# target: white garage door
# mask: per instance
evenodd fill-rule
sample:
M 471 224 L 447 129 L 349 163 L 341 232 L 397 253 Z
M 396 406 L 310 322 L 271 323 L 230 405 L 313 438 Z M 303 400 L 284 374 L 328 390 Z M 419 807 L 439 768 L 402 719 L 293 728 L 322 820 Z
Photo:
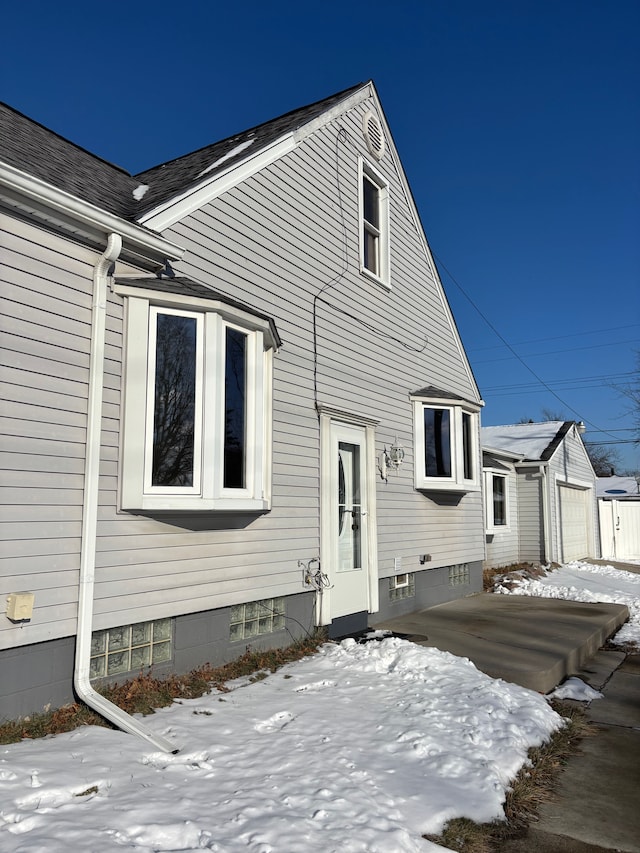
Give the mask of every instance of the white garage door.
M 589 556 L 589 528 L 587 508 L 587 496 L 591 493 L 587 490 L 567 487 L 560 484 L 559 489 L 561 548 L 563 562 L 583 558 Z

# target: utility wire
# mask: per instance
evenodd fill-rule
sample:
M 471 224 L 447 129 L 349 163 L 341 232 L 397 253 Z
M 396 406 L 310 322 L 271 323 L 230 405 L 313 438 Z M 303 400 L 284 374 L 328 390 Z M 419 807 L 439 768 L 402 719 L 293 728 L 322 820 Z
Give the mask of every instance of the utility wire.
M 564 406 L 579 417 L 578 418 L 591 426 L 598 431 L 616 438 L 613 434 L 601 429 L 585 418 L 554 391 L 524 360 L 514 349 L 484 314 L 481 310 L 455 278 L 438 256 L 434 254 L 434 258 L 437 264 L 439 264 L 460 291 L 480 316 L 518 361 L 533 375 L 536 380 Z
M 584 337 L 595 334 L 600 334 L 632 328 L 638 328 L 639 324 L 631 324 L 622 326 L 574 333 L 563 335 L 564 338 L 579 337 Z M 513 345 L 524 345 L 547 342 L 548 341 L 557 340 L 557 336 L 554 336 L 545 338 L 516 342 Z M 501 345 L 493 345 L 484 347 L 472 347 L 467 352 L 478 352 L 493 349 L 497 349 Z

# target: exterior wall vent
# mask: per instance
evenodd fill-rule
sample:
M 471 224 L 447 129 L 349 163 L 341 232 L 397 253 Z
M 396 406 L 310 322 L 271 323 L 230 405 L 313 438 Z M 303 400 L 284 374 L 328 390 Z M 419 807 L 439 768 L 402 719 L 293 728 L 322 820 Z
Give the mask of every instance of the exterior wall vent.
M 368 150 L 377 160 L 381 160 L 385 151 L 385 140 L 381 124 L 377 116 L 372 112 L 367 112 L 363 118 L 363 133 Z

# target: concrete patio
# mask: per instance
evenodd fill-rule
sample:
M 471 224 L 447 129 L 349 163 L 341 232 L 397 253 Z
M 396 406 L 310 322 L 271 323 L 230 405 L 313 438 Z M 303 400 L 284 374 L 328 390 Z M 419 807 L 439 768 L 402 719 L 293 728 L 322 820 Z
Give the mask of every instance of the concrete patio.
M 486 674 L 544 693 L 548 692 L 570 675 L 577 674 L 583 665 L 628 618 L 628 611 L 625 605 L 596 603 L 592 604 L 554 599 L 484 593 L 478 594 L 373 624 L 375 629 L 388 629 L 421 645 L 435 647 L 469 659 Z

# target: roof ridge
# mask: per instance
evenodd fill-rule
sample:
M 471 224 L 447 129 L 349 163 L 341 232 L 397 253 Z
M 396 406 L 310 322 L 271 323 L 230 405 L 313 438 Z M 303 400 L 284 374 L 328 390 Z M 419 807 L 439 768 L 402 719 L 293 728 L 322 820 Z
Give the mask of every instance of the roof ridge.
M 369 84 L 372 81 L 366 81 L 354 85 L 324 98 L 298 107 L 253 126 L 239 130 L 226 137 L 221 138 L 195 149 L 189 151 L 181 155 L 159 163 L 133 175 L 133 177 L 138 178 L 164 166 L 168 166 L 183 159 L 197 154 L 215 146 L 219 146 L 236 138 L 244 136 L 301 112 L 320 106 L 322 103 L 339 99 Z

